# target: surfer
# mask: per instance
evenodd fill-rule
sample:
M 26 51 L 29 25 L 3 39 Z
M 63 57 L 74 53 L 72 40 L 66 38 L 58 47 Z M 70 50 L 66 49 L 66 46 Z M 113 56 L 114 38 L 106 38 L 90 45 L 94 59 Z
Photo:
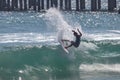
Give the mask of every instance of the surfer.
M 62 39 L 62 42 L 67 41 L 71 43 L 71 44 L 65 47 L 66 49 L 72 46 L 77 47 L 75 48 L 79 47 L 82 34 L 79 29 L 76 30 L 80 33 L 79 34 L 74 30 L 72 30 L 73 34 L 76 38 L 76 40 L 74 41 L 66 40 Z

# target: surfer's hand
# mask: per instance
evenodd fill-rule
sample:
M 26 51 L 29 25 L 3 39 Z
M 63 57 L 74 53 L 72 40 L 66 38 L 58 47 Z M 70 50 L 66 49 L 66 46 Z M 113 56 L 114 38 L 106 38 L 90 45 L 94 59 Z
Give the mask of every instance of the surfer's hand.
M 72 32 L 75 32 L 73 29 Z

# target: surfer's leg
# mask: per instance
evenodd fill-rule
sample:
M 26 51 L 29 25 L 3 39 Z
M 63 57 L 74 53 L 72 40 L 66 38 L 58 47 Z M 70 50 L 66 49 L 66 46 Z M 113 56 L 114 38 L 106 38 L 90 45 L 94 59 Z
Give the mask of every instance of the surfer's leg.
M 73 46 L 74 42 L 75 41 L 71 41 L 70 40 L 71 44 L 65 47 L 66 49 L 72 46 Z
M 65 47 L 66 49 L 72 46 L 74 44 L 70 44 L 70 45 Z

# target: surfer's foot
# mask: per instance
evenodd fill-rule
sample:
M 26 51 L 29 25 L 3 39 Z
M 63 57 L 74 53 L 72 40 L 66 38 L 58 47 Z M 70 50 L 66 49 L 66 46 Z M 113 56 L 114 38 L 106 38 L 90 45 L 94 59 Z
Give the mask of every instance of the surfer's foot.
M 66 50 L 68 47 L 65 47 Z

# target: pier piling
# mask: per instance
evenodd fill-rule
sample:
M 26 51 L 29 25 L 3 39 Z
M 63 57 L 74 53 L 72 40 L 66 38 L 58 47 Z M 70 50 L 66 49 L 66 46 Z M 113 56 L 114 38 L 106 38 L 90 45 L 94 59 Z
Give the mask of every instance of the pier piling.
M 60 10 L 63 10 L 63 0 L 60 0 Z
M 7 11 L 10 11 L 10 0 L 7 0 L 7 4 L 6 5 L 7 7 Z
M 85 0 L 80 0 L 80 10 L 85 10 Z
M 38 0 L 38 11 L 42 10 L 41 9 L 41 4 L 40 0 Z
M 65 0 L 65 10 L 71 10 L 71 0 Z
M 80 7 L 79 9 L 80 4 L 80 0 L 76 0 L 76 11 L 79 11 Z
M 44 0 L 41 0 L 41 8 L 43 11 L 44 7 Z
M 27 10 L 27 0 L 24 0 L 24 10 Z
M 86 11 L 86 6 L 87 8 L 86 4 L 86 0 L 74 0 L 75 3 L 74 4 L 72 0 L 0 0 L 0 11 L 11 11 L 9 10 L 13 11 L 16 10 L 16 11 L 20 10 L 18 11 L 24 11 L 22 10 L 26 11 L 28 10 L 41 11 L 46 10 L 52 7 L 54 7 L 61 10 L 72 11 L 72 10 L 81 11 Z M 101 0 L 90 0 L 91 2 L 91 6 L 90 11 L 102 11 L 101 6 L 102 8 L 101 4 L 102 4 Z M 111 11 L 111 12 L 115 11 L 115 10 L 117 7 L 117 3 L 120 3 L 120 1 L 112 0 L 108 0 L 108 8 L 106 8 L 106 11 Z M 74 5 L 74 9 L 73 7 Z
M 36 11 L 36 0 L 34 0 L 33 3 L 33 10 Z
M 96 11 L 97 9 L 97 0 L 91 0 L 91 11 Z
M 22 12 L 23 8 L 23 2 L 22 4 L 23 0 L 20 0 L 19 3 L 20 9 Z
M 101 0 L 98 0 L 98 10 L 102 9 L 101 8 Z
M 47 0 L 47 9 L 51 8 L 50 7 L 50 6 L 49 3 L 50 5 L 50 0 Z
M 116 7 L 116 0 L 108 0 L 108 11 L 114 11 L 114 10 Z

